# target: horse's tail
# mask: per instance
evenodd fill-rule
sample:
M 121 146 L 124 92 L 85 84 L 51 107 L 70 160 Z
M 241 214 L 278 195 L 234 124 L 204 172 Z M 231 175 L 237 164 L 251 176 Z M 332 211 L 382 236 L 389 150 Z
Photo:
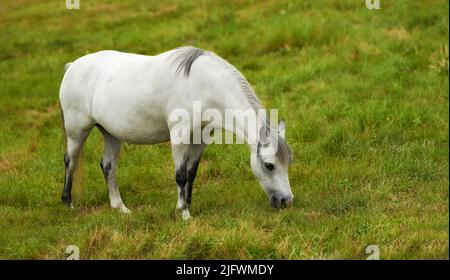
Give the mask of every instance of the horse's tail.
M 83 152 L 81 149 L 77 163 L 73 176 L 72 185 L 72 199 L 78 201 L 81 196 L 83 188 L 84 174 L 84 159 Z M 65 155 L 67 152 L 67 136 L 64 119 L 64 112 L 62 108 L 61 104 L 59 101 L 60 113 L 61 120 L 60 123 L 63 134 L 64 150 Z M 67 71 L 72 63 L 66 63 L 64 68 L 64 72 L 68 72 Z

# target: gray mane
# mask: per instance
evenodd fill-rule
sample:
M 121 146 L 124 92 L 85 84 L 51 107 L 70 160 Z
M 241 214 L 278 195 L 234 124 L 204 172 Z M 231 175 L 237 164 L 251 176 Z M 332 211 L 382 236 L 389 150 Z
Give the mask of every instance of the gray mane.
M 172 63 L 178 64 L 176 70 L 176 74 L 183 72 L 184 77 L 188 78 L 191 70 L 192 65 L 196 59 L 202 55 L 207 55 L 214 58 L 218 61 L 234 75 L 247 99 L 252 107 L 256 112 L 264 108 L 261 104 L 253 88 L 245 78 L 242 73 L 224 59 L 212 52 L 193 47 L 188 46 L 179 48 L 171 55 L 176 55 L 176 56 Z M 284 164 L 289 164 L 292 160 L 292 152 L 285 140 L 281 137 L 278 137 L 278 145 L 276 155 L 279 160 Z M 266 133 L 269 131 L 272 138 L 274 134 L 278 136 L 278 132 L 274 126 L 270 124 L 270 120 L 264 120 Z
M 178 63 L 177 69 L 176 70 L 176 74 L 183 72 L 184 76 L 188 79 L 191 69 L 192 65 L 196 59 L 200 56 L 205 54 L 206 52 L 203 50 L 198 48 L 192 47 L 182 47 L 177 49 L 175 53 L 172 55 L 177 55 L 173 61 L 173 63 Z
M 256 111 L 263 108 L 253 88 L 245 78 L 239 70 L 222 58 L 214 53 L 209 51 L 205 51 L 199 48 L 189 46 L 177 48 L 175 52 L 169 57 L 176 56 L 173 60 L 172 63 L 176 64 L 176 74 L 183 72 L 184 76 L 188 78 L 193 64 L 196 59 L 202 55 L 207 55 L 214 58 L 222 64 L 226 68 L 230 70 L 234 75 L 239 83 L 242 90 L 246 95 L 250 104 Z

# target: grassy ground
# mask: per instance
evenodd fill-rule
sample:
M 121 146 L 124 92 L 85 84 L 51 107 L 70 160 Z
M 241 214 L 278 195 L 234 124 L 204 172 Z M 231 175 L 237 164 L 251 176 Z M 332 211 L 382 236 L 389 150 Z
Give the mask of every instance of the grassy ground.
M 43 1 L 9 0 L 0 3 L 0 259 L 63 259 L 66 246 L 73 244 L 79 246 L 82 259 L 118 258 L 311 259 L 366 259 L 365 248 L 371 244 L 379 245 L 381 259 L 449 259 L 449 77 L 448 50 L 449 26 L 448 1 L 381 1 L 381 10 L 367 10 L 363 1 L 345 0 L 323 1 L 136 1 L 81 1 L 81 10 L 66 10 L 64 0 Z M 185 224 L 175 212 L 176 192 L 169 145 L 141 146 L 126 145 L 122 152 L 117 176 L 125 204 L 133 211 L 133 215 L 122 215 L 109 209 L 108 194 L 98 164 L 103 149 L 99 131 L 93 131 L 85 148 L 85 165 L 84 188 L 77 193 L 77 207 L 72 211 L 59 203 L 63 180 L 63 143 L 59 120 L 58 91 L 65 63 L 85 54 L 106 48 L 152 55 L 182 45 L 193 45 L 214 51 L 228 60 L 244 73 L 267 108 L 278 108 L 287 125 L 287 137 L 296 156 L 290 170 L 290 180 L 296 199 L 292 208 L 280 211 L 270 209 L 266 196 L 253 178 L 249 165 L 249 152 L 244 145 L 211 146 L 206 149 L 194 189 L 191 221 Z

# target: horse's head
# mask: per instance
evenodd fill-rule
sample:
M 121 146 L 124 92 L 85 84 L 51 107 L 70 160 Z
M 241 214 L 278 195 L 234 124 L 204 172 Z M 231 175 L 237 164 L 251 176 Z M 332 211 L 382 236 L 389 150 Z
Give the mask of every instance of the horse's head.
M 273 132 L 271 136 L 267 137 L 270 141 L 259 142 L 256 148 L 252 150 L 251 159 L 251 165 L 253 173 L 258 179 L 263 188 L 268 195 L 271 206 L 278 208 L 283 208 L 291 205 L 293 201 L 294 196 L 291 190 L 288 174 L 288 167 L 292 158 L 291 152 L 285 141 L 285 127 L 282 121 L 278 126 L 278 131 Z

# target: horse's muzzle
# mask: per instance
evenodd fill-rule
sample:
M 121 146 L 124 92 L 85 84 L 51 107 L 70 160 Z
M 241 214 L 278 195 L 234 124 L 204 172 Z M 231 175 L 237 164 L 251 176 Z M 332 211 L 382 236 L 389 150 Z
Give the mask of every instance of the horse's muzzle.
M 270 196 L 270 205 L 275 208 L 285 208 L 291 206 L 293 202 L 293 197 L 291 196 L 283 196 L 274 195 Z

